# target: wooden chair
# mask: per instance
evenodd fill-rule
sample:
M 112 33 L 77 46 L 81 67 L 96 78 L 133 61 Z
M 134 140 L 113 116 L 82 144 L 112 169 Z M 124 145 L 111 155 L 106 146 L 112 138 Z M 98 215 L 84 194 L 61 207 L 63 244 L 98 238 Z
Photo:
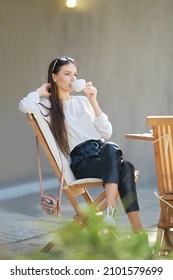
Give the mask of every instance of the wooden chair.
M 70 161 L 66 158 L 62 154 L 59 149 L 52 134 L 48 124 L 41 114 L 35 113 L 37 114 L 27 114 L 28 119 L 30 122 L 34 130 L 39 142 L 41 145 L 49 161 L 58 180 L 60 181 L 61 177 L 62 162 L 65 169 L 63 188 L 63 191 L 66 195 L 74 209 L 76 214 L 74 217 L 74 222 L 85 225 L 86 216 L 85 215 L 80 204 L 77 200 L 79 196 L 83 198 L 87 205 L 89 205 L 95 208 L 96 212 L 99 212 L 103 210 L 105 206 L 105 193 L 104 188 L 99 196 L 94 199 L 92 197 L 90 192 L 89 194 L 89 189 L 99 187 L 103 188 L 103 184 L 101 179 L 91 178 L 76 180 L 70 168 Z M 46 252 L 50 250 L 54 245 L 52 241 L 44 247 L 42 251 Z M 116 198 L 118 198 L 118 194 Z
M 153 141 L 155 156 L 156 171 L 158 182 L 158 190 L 159 194 L 161 211 L 160 215 L 160 219 L 158 225 L 157 239 L 157 243 L 162 249 L 167 251 L 173 249 L 173 116 L 147 116 L 147 124 L 151 126 L 153 131 Z

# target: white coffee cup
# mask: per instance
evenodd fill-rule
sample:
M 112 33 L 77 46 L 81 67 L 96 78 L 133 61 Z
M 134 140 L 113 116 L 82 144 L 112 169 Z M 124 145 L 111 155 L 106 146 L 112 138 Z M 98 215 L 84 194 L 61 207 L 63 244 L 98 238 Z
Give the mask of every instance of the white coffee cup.
M 79 92 L 83 91 L 86 86 L 86 82 L 85 79 L 77 79 L 79 80 L 75 80 L 75 81 L 71 83 L 71 86 L 74 91 Z

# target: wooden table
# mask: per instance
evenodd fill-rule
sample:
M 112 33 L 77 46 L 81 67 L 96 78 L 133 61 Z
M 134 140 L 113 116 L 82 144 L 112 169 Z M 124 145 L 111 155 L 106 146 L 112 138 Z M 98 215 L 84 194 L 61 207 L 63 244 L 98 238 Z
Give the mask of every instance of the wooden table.
M 137 140 L 140 140 L 153 141 L 154 138 L 152 133 L 144 133 L 140 134 L 125 134 L 125 138 Z
M 169 251 L 173 251 L 173 213 L 172 209 L 173 203 L 173 151 L 172 147 L 173 145 L 173 116 L 168 117 L 164 116 L 147 117 L 147 124 L 151 126 L 154 131 L 154 135 L 153 137 L 152 132 L 148 133 L 136 134 L 125 134 L 125 138 L 137 140 L 152 141 L 154 144 L 154 148 L 156 168 L 156 172 L 158 184 L 158 189 L 161 209 L 159 221 L 157 225 L 158 229 L 157 231 L 156 244 L 160 251 L 164 251 L 162 252 L 165 253 L 165 257 L 169 252 Z M 159 141 L 162 140 L 162 143 Z

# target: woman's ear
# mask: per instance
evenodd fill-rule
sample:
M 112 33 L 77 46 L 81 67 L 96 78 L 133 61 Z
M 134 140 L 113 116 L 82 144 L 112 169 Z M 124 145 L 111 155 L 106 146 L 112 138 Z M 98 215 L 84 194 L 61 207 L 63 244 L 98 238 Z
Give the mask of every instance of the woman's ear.
M 53 72 L 52 74 L 52 78 L 55 83 L 56 81 L 56 76 Z

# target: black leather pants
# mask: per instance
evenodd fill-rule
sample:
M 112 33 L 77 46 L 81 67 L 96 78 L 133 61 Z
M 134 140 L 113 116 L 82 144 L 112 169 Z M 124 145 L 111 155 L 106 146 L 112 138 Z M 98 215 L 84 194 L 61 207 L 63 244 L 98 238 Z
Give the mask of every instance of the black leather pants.
M 72 160 L 71 167 L 74 174 L 77 179 L 88 178 L 102 178 L 104 185 L 107 183 L 114 183 L 118 184 L 118 189 L 122 203 L 126 213 L 134 211 L 139 211 L 138 199 L 137 198 L 136 185 L 134 177 L 134 166 L 130 162 L 123 160 L 123 156 L 122 152 L 116 144 L 111 142 L 104 143 L 99 140 L 90 140 L 81 144 L 74 148 L 70 155 Z

